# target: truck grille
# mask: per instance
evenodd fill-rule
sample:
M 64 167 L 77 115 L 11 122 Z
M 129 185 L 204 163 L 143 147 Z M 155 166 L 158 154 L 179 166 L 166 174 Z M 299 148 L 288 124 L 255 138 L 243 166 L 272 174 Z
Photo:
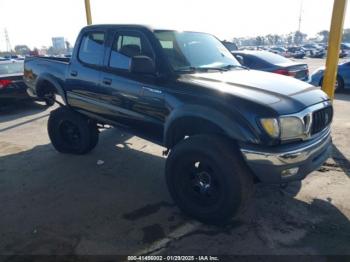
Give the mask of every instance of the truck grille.
M 333 109 L 331 106 L 316 111 L 312 113 L 312 118 L 311 135 L 315 134 L 319 132 L 325 128 L 331 123 L 333 116 Z

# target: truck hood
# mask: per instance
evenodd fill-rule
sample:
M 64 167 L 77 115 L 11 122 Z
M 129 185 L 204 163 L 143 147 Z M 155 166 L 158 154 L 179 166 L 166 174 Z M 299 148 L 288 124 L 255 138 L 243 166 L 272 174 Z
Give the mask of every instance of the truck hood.
M 253 70 L 243 70 L 239 69 L 235 70 L 220 72 L 214 72 L 190 74 L 182 75 L 178 81 L 191 84 L 214 90 L 255 102 L 271 108 L 280 114 L 289 114 L 301 111 L 307 107 L 323 101 L 329 100 L 328 96 L 317 87 L 291 77 L 276 74 Z

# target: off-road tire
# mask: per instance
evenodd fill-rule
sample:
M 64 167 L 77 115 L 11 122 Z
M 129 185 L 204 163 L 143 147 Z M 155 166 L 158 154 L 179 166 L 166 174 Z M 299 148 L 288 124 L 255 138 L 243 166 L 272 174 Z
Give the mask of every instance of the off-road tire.
M 254 190 L 253 176 L 246 164 L 241 154 L 231 141 L 225 138 L 213 135 L 195 135 L 181 141 L 172 149 L 166 162 L 166 180 L 169 191 L 174 201 L 183 212 L 192 217 L 204 223 L 220 225 L 228 223 L 233 217 L 237 217 L 246 207 L 253 194 Z M 207 176 L 207 180 L 211 180 L 212 183 L 211 194 L 205 191 L 208 185 L 205 185 L 203 191 L 198 189 L 197 184 L 202 185 L 206 183 L 196 182 L 199 176 L 203 174 L 207 173 L 212 175 Z M 205 199 L 202 204 L 202 197 L 214 198 L 206 204 Z M 204 191 L 204 195 L 197 199 L 196 193 Z M 191 192 L 192 187 L 194 192 L 193 198 Z M 193 162 L 197 163 L 193 167 Z
M 50 112 L 48 123 L 48 133 L 52 144 L 56 150 L 62 153 L 79 154 L 85 154 L 89 152 L 96 146 L 98 142 L 99 132 L 96 123 L 84 116 L 66 107 L 60 107 Z

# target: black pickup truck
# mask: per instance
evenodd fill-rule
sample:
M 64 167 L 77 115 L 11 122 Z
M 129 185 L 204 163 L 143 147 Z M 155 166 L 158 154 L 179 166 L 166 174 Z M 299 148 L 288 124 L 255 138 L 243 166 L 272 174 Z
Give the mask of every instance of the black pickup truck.
M 48 123 L 48 133 L 54 147 L 61 153 L 84 154 L 93 149 L 98 141 L 98 126 L 106 124 L 126 129 L 134 134 L 164 146 L 168 155 L 165 171 L 168 188 L 173 199 L 184 212 L 201 221 L 208 223 L 223 223 L 239 213 L 247 204 L 256 182 L 273 183 L 284 183 L 303 179 L 307 174 L 320 167 L 329 155 L 331 147 L 330 126 L 333 114 L 332 104 L 326 94 L 319 89 L 304 82 L 284 76 L 243 68 L 218 39 L 209 34 L 196 32 L 181 32 L 169 30 L 159 30 L 137 25 L 96 25 L 83 28 L 79 36 L 71 59 L 61 59 L 38 57 L 25 58 L 24 78 L 31 96 L 41 98 L 53 93 L 62 97 L 61 106 L 51 112 Z

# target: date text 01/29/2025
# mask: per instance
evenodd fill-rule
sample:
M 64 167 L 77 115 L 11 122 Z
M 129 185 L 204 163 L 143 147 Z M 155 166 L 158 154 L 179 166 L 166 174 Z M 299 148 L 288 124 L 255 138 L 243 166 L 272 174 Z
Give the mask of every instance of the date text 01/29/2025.
M 159 255 L 161 256 L 128 256 L 128 261 L 219 261 L 219 258 L 216 256 L 209 256 L 203 255 L 205 256 L 163 256 Z

